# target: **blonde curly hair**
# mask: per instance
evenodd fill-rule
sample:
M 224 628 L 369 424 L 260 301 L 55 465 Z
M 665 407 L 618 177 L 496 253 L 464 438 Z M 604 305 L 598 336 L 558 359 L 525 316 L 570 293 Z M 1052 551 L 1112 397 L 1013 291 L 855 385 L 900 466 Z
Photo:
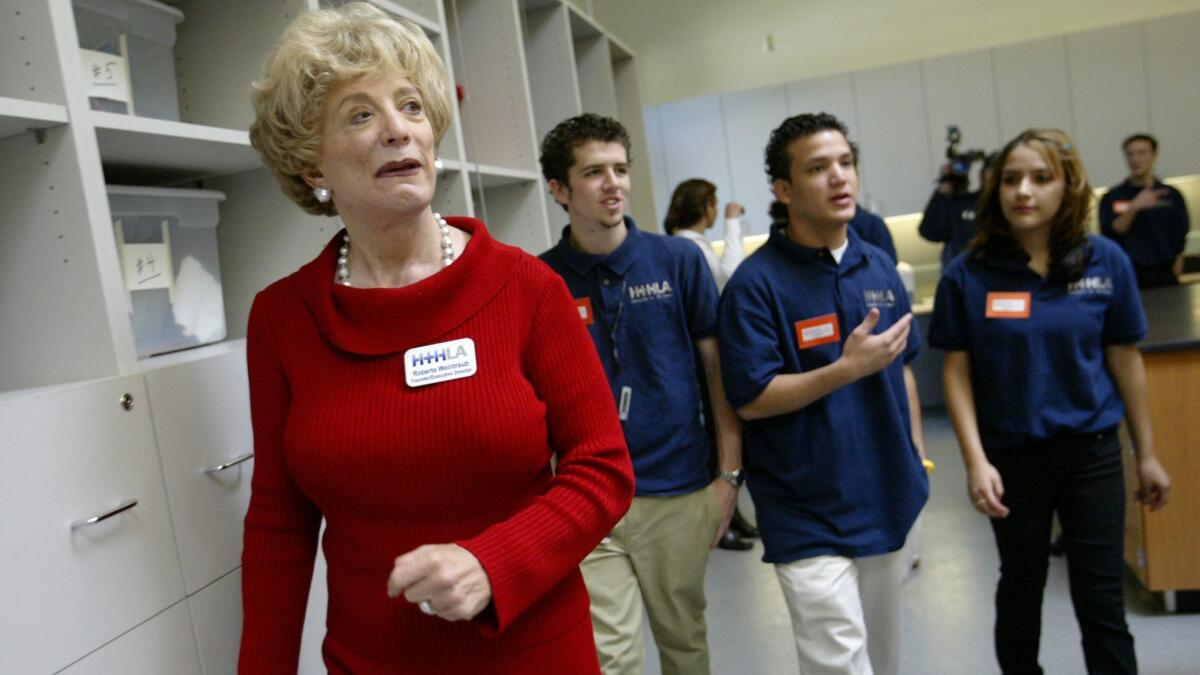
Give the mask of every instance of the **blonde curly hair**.
M 302 175 L 314 169 L 321 156 L 323 114 L 329 89 L 336 84 L 363 75 L 394 69 L 408 78 L 419 92 L 438 143 L 451 123 L 452 107 L 448 78 L 442 59 L 421 29 L 408 21 L 395 19 L 366 2 L 353 2 L 338 8 L 304 12 L 288 26 L 267 59 L 262 79 L 253 83 L 252 102 L 256 117 L 250 128 L 250 140 L 288 197 L 311 214 L 331 216 L 337 214 L 333 202 L 318 203 Z

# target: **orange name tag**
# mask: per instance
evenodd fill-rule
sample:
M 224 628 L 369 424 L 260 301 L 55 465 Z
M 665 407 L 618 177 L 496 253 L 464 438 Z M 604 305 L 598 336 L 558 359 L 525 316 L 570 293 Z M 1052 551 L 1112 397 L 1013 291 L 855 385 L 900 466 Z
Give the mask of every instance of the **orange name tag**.
M 591 326 L 594 322 L 594 317 L 590 298 L 583 298 L 575 299 L 575 303 L 577 308 L 578 313 L 585 326 Z
M 795 323 L 796 337 L 799 349 L 802 350 L 825 344 L 838 342 L 840 338 L 839 324 L 836 314 L 829 314 Z
M 1121 215 L 1127 212 L 1130 206 L 1130 200 L 1114 200 L 1112 203 L 1112 209 L 1115 215 Z
M 997 319 L 1026 319 L 1030 318 L 1031 300 L 1031 294 L 1027 292 L 989 292 L 986 297 L 986 317 Z

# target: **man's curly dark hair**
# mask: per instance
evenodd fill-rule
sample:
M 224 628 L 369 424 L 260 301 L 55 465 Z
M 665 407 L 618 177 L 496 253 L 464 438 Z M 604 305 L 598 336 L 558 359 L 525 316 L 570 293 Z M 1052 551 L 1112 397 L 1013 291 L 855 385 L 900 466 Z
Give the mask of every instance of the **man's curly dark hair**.
M 539 160 L 546 181 L 555 180 L 562 184 L 567 184 L 568 172 L 575 160 L 573 153 L 575 148 L 590 141 L 611 142 L 622 143 L 628 156 L 632 148 L 626 128 L 614 119 L 590 113 L 586 113 L 562 121 L 547 134 L 542 142 Z
M 822 131 L 833 130 L 840 131 L 848 140 L 848 131 L 844 124 L 834 116 L 828 113 L 822 112 L 814 114 L 802 114 L 787 118 L 771 134 L 765 152 L 765 168 L 770 181 L 781 180 L 789 181 L 791 158 L 787 148 L 794 140 L 812 135 Z M 856 151 L 856 146 L 850 146 Z M 857 151 L 854 157 L 857 161 Z

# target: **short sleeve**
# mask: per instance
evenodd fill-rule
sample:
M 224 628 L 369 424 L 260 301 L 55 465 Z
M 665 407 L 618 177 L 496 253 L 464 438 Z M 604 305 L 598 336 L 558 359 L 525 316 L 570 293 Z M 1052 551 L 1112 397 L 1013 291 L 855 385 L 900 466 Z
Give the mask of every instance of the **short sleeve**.
M 713 335 L 717 332 L 717 318 L 718 292 L 715 280 L 699 247 L 689 243 L 678 248 L 683 252 L 681 270 L 681 281 L 683 285 L 681 295 L 687 317 L 689 333 L 694 341 Z
M 929 331 L 929 342 L 932 347 L 948 351 L 962 351 L 970 349 L 970 335 L 965 297 L 964 278 L 965 262 L 961 259 L 951 265 L 940 280 L 937 288 Z
M 736 409 L 752 402 L 763 392 L 774 377 L 785 368 L 785 360 L 778 339 L 778 331 L 771 311 L 772 305 L 766 285 L 759 280 L 749 278 L 738 271 L 725 290 L 720 302 L 719 341 L 723 381 L 727 398 Z
M 1113 284 L 1113 292 L 1105 316 L 1101 342 L 1106 345 L 1134 343 L 1144 339 L 1147 333 L 1147 326 L 1131 260 L 1123 251 L 1112 247 L 1106 247 L 1104 254 L 1108 259 L 1107 266 L 1111 271 Z
M 903 356 L 903 364 L 909 364 L 919 355 L 921 348 L 921 333 L 919 325 L 914 314 Z M 912 312 L 911 304 L 906 290 L 898 274 L 893 271 L 892 276 L 892 285 L 897 299 L 897 316 L 901 317 Z

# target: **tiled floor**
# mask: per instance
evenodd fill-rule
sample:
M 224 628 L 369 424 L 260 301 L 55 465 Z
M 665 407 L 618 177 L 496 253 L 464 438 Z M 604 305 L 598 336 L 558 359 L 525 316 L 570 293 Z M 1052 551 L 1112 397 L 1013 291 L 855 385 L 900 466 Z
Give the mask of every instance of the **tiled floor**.
M 965 495 L 965 476 L 949 422 L 943 417 L 926 419 L 927 448 L 939 467 L 933 479 L 931 500 L 924 513 L 920 568 L 911 575 L 906 587 L 905 632 L 902 672 L 908 675 L 972 675 L 998 672 L 991 648 L 992 596 L 997 575 L 997 557 L 989 526 L 970 508 Z M 797 667 L 789 620 L 772 568 L 761 562 L 761 545 L 749 552 L 715 551 L 710 559 L 707 579 L 709 640 L 714 674 L 775 675 L 796 673 Z M 1127 617 L 1136 641 L 1141 673 L 1148 675 L 1198 675 L 1200 669 L 1200 613 L 1164 614 L 1156 600 L 1138 591 L 1135 582 L 1127 585 Z M 1041 662 L 1048 674 L 1085 673 L 1078 632 L 1068 597 L 1065 561 L 1054 558 L 1045 595 Z M 652 641 L 648 640 L 647 675 L 660 675 Z

